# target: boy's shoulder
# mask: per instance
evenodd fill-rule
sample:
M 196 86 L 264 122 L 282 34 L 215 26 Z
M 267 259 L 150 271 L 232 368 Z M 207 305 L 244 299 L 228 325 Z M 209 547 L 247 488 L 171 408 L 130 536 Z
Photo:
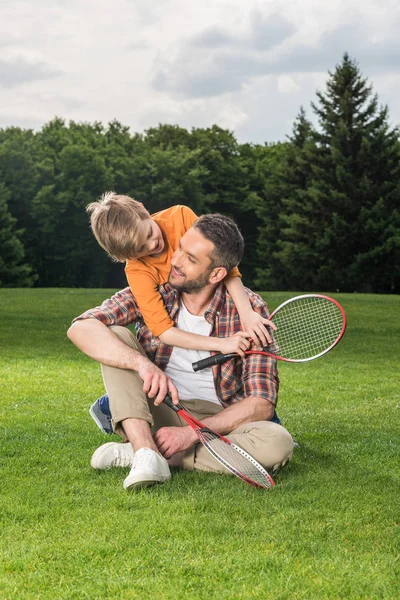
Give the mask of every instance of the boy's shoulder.
M 162 221 L 167 221 L 171 219 L 175 220 L 179 219 L 184 220 L 195 218 L 196 220 L 197 216 L 192 210 L 192 209 L 185 205 L 174 205 L 174 206 L 164 209 L 155 213 L 151 215 L 152 219 L 157 222 Z

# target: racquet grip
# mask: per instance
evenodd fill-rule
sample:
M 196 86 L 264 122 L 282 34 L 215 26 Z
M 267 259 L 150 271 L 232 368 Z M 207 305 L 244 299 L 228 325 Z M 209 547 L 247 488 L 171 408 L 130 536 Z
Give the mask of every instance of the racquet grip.
M 183 407 L 179 405 L 178 406 L 174 405 L 169 394 L 167 394 L 163 401 L 167 406 L 173 410 L 178 413 L 180 409 L 184 408 Z
M 206 368 L 211 367 L 217 364 L 220 364 L 228 360 L 237 356 L 238 355 L 234 353 L 226 354 L 218 353 L 218 354 L 196 362 L 192 363 L 192 367 L 195 372 Z

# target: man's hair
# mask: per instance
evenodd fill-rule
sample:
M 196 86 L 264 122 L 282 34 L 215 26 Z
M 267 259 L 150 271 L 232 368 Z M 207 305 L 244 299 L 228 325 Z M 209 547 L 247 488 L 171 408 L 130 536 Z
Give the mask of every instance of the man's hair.
M 142 221 L 150 217 L 148 212 L 141 203 L 125 195 L 118 195 L 112 191 L 104 193 L 98 201 L 89 204 L 85 209 L 90 216 L 90 221 L 92 230 L 95 237 L 98 242 L 115 261 L 122 262 L 134 256 L 138 240 L 139 226 Z
M 228 272 L 234 267 L 238 265 L 243 257 L 244 247 L 244 241 L 241 233 L 238 227 L 232 218 L 218 213 L 206 214 L 198 218 L 193 225 L 203 236 L 214 244 L 214 249 L 210 257 L 212 268 L 219 267 L 225 267 Z

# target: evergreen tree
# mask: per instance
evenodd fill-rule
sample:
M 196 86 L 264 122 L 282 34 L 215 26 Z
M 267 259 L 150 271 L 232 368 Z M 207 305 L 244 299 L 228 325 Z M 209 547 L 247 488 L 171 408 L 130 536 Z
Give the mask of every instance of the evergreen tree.
M 24 249 L 19 237 L 22 232 L 15 230 L 16 219 L 9 213 L 7 201 L 10 195 L 6 190 L 4 185 L 0 183 L 0 287 L 29 287 L 33 285 L 35 278 L 30 267 L 24 263 Z
M 288 137 L 288 142 L 270 147 L 270 152 L 258 166 L 263 172 L 264 184 L 262 198 L 257 211 L 260 221 L 257 251 L 262 266 L 257 269 L 257 278 L 256 283 L 259 289 L 303 289 L 306 284 L 304 277 L 309 259 L 308 239 L 312 209 L 307 193 L 311 178 L 311 169 L 310 154 L 314 146 L 312 126 L 306 117 L 305 111 L 302 107 L 293 125 L 292 135 Z M 299 263 L 303 263 L 303 268 L 299 269 Z
M 400 274 L 399 245 L 400 151 L 397 128 L 389 128 L 387 107 L 378 107 L 378 97 L 372 93 L 372 87 L 362 75 L 356 63 L 345 54 L 342 61 L 330 75 L 325 93 L 317 92 L 318 103 L 311 104 L 319 122 L 319 129 L 312 133 L 312 143 L 306 143 L 301 158 L 305 158 L 307 166 L 303 165 L 303 174 L 307 174 L 305 192 L 288 197 L 283 216 L 284 227 L 277 257 L 296 283 L 305 290 L 312 289 L 389 292 L 397 289 Z

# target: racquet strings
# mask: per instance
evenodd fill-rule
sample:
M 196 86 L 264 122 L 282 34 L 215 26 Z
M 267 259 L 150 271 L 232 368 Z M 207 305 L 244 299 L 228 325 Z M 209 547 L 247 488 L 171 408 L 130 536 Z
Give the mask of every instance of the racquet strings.
M 235 475 L 254 485 L 265 488 L 270 488 L 275 485 L 272 479 L 267 472 L 257 461 L 241 448 L 233 444 L 230 444 L 224 441 L 216 434 L 210 431 L 198 430 L 199 437 L 203 444 L 216 459 Z
M 317 297 L 307 297 L 298 299 L 284 306 L 274 315 L 272 320 L 277 326 L 277 330 L 273 333 L 277 347 L 274 351 L 281 357 L 299 360 L 317 356 L 327 350 L 337 339 L 342 331 L 343 325 L 343 316 L 339 307 L 332 301 Z

